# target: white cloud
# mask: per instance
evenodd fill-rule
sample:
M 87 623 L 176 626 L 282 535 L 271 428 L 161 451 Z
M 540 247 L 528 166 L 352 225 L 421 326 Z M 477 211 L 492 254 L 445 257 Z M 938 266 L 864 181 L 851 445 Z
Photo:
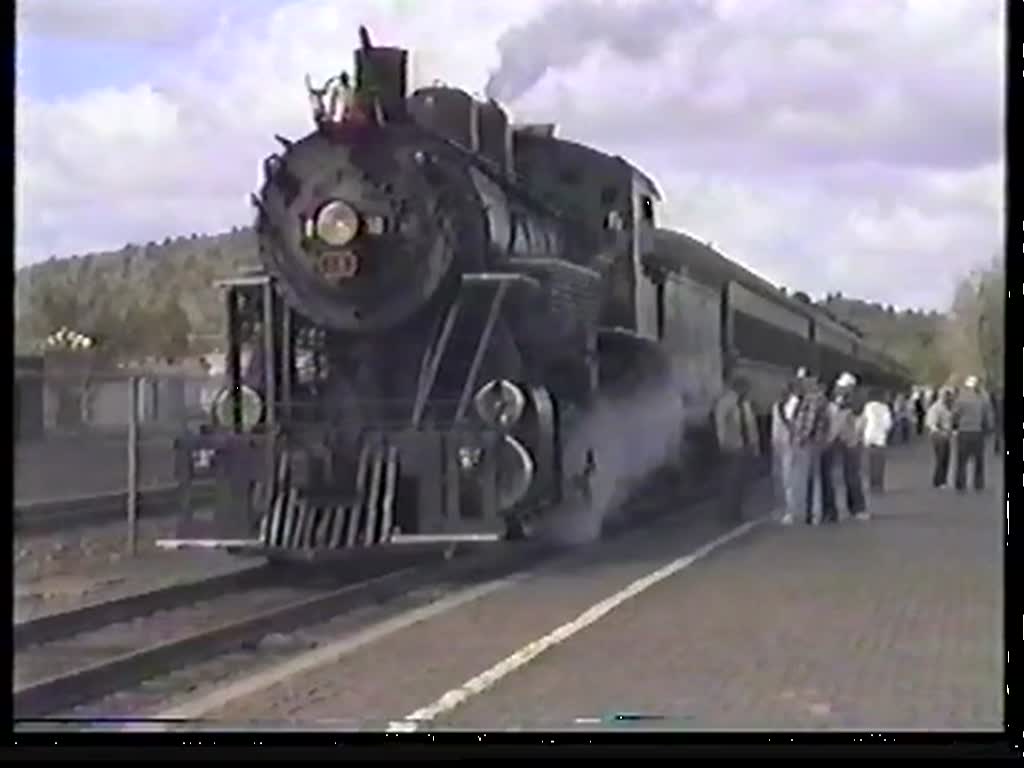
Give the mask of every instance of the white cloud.
M 836 289 L 894 303 L 941 305 L 948 299 L 951 275 L 987 258 L 1000 245 L 1002 228 L 1002 35 L 997 3 L 984 0 L 933 3 L 873 2 L 870 14 L 855 0 L 799 3 L 768 0 L 677 2 L 714 11 L 677 14 L 685 22 L 659 36 L 661 52 L 639 51 L 626 24 L 651 22 L 645 1 L 615 16 L 615 35 L 605 40 L 606 26 L 581 24 L 591 5 L 576 2 L 576 19 L 592 36 L 561 68 L 550 68 L 511 109 L 518 118 L 559 122 L 562 134 L 632 159 L 659 182 L 667 196 L 666 221 L 719 244 L 726 253 L 780 283 L 817 293 Z M 302 80 L 307 71 L 318 81 L 350 65 L 358 24 L 366 24 L 377 41 L 411 48 L 415 86 L 440 79 L 480 93 L 500 61 L 499 44 L 510 31 L 565 3 L 549 0 L 402 2 L 298 0 L 261 17 L 229 20 L 220 3 L 197 17 L 196 6 L 78 0 L 18 22 L 40 34 L 69 36 L 76 23 L 83 36 L 118 6 L 122 40 L 144 32 L 146 14 L 177 14 L 179 28 L 201 17 L 206 31 L 174 49 L 160 81 L 90 92 L 46 104 L 17 93 L 17 262 L 247 223 L 252 216 L 246 199 L 257 183 L 261 159 L 278 148 L 273 133 L 297 137 L 312 127 Z M 558 36 L 538 36 L 525 42 L 540 46 Z
M 68 41 L 107 42 L 115 41 L 148 44 L 165 44 L 181 42 L 199 29 L 203 17 L 215 3 L 208 0 L 98 0 L 28 0 L 18 4 L 17 15 L 18 34 Z

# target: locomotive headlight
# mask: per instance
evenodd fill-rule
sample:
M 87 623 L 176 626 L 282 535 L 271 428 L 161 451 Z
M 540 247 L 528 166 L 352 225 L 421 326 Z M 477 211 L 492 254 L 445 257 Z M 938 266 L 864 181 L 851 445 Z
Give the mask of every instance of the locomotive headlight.
M 519 386 L 507 380 L 502 379 L 489 382 L 480 389 L 474 399 L 474 407 L 480 419 L 490 426 L 506 429 L 513 427 L 522 417 L 526 404 L 526 395 Z
M 359 225 L 359 216 L 349 203 L 339 200 L 333 200 L 322 207 L 315 218 L 315 230 L 317 237 L 330 246 L 338 247 L 346 245 L 354 239 L 358 233 Z
M 243 385 L 239 390 L 241 417 L 241 428 L 245 431 L 250 431 L 259 423 L 263 415 L 263 400 L 259 393 L 250 387 Z M 215 396 L 212 407 L 212 418 L 217 426 L 228 427 L 234 423 L 232 388 L 225 387 Z

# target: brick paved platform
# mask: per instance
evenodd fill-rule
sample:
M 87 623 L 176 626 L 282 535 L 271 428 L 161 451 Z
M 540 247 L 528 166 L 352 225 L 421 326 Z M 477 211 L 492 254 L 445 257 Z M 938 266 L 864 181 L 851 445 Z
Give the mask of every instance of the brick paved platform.
M 575 717 L 603 717 L 615 711 L 664 715 L 666 721 L 640 721 L 631 727 L 714 729 L 815 728 L 872 730 L 1002 728 L 1003 656 L 1002 506 L 998 492 L 958 494 L 929 488 L 928 448 L 895 449 L 890 472 L 890 492 L 872 500 L 873 520 L 818 528 L 763 526 L 744 542 L 711 556 L 628 602 L 596 624 L 446 717 L 444 727 L 569 727 Z M 1002 487 L 1002 465 L 992 462 L 989 487 Z
M 748 729 L 829 728 L 865 730 L 1002 728 L 1002 550 L 1001 463 L 989 462 L 990 491 L 962 496 L 929 488 L 930 460 L 926 445 L 893 450 L 887 494 L 871 501 L 873 520 L 821 527 L 761 525 L 615 608 L 608 614 L 423 727 L 484 730 L 593 728 Z M 684 512 L 646 532 L 541 568 L 524 581 L 389 636 L 326 667 L 272 687 L 211 714 L 222 721 L 377 728 L 422 708 L 636 580 L 719 535 L 726 528 L 705 511 Z M 666 718 L 629 723 L 605 720 L 613 712 L 648 713 Z

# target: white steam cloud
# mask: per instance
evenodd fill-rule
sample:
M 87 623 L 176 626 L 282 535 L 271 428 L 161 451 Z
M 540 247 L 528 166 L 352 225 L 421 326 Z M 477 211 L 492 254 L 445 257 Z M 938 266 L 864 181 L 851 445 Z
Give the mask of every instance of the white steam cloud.
M 512 101 L 535 85 L 549 69 L 570 69 L 601 43 L 631 60 L 640 61 L 657 57 L 681 24 L 706 22 L 714 15 L 707 0 L 643 0 L 634 3 L 584 2 L 577 0 L 562 0 L 528 22 L 507 31 L 499 40 L 500 65 L 490 77 L 485 89 L 488 97 L 501 101 Z
M 681 457 L 685 417 L 682 393 L 685 385 L 677 375 L 657 386 L 643 388 L 625 397 L 603 397 L 569 438 L 566 455 L 582 457 L 588 447 L 594 451 L 596 470 L 590 478 L 590 503 L 579 497 L 571 498 L 542 524 L 542 536 L 563 545 L 575 545 L 594 541 L 600 536 L 603 524 L 623 511 L 623 504 L 657 471 L 669 463 L 677 463 Z M 575 467 L 566 467 L 568 473 L 580 471 Z

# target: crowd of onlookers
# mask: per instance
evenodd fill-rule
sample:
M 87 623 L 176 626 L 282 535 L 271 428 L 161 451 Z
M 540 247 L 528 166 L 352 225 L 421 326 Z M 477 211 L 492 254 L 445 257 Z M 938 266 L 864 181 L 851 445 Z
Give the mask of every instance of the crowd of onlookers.
M 880 389 L 862 387 L 855 375 L 844 371 L 828 388 L 809 370 L 801 368 L 771 408 L 769 444 L 782 524 L 802 521 L 812 525 L 838 522 L 840 506 L 850 518 L 866 520 L 870 517 L 862 475 L 865 462 L 869 495 L 884 493 L 887 449 L 927 434 L 933 448 L 934 460 L 931 482 L 934 488 L 948 487 L 953 453 L 953 487 L 960 493 L 966 492 L 969 466 L 975 491 L 985 490 L 985 441 L 991 435 L 997 454 L 1000 449 L 1000 402 L 995 396 L 984 393 L 976 376 L 967 376 L 962 387 L 916 388 L 910 393 L 883 393 Z M 716 436 L 726 475 L 724 487 L 728 515 L 740 519 L 753 459 L 761 453 L 756 411 L 749 398 L 749 382 L 736 375 L 716 402 L 713 413 Z

